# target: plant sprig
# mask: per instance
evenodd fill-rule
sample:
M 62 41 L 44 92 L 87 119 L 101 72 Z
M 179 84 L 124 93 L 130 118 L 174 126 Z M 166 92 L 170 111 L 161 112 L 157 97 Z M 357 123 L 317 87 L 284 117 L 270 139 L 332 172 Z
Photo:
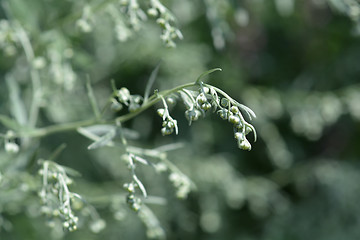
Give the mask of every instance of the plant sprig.
M 171 128 L 177 133 L 178 129 L 176 120 L 171 117 L 165 99 L 173 94 L 177 94 L 181 96 L 187 108 L 185 115 L 190 124 L 201 116 L 205 116 L 206 112 L 211 108 L 219 114 L 221 118 L 229 121 L 234 125 L 235 137 L 238 141 L 238 144 L 241 149 L 251 150 L 251 146 L 245 137 L 249 132 L 253 132 L 255 142 L 257 138 L 255 128 L 249 123 L 245 119 L 242 115 L 240 110 L 244 111 L 250 120 L 256 117 L 255 113 L 248 107 L 238 102 L 232 98 L 222 90 L 216 87 L 201 81 L 203 77 L 215 71 L 222 70 L 219 68 L 215 68 L 200 75 L 195 82 L 184 84 L 167 90 L 157 91 L 152 95 L 146 99 L 138 95 L 131 95 L 128 89 L 123 87 L 118 90 L 113 86 L 115 90 L 110 99 L 109 103 L 119 106 L 119 109 L 123 109 L 124 106 L 128 108 L 129 112 L 111 120 L 106 120 L 102 118 L 98 118 L 77 122 L 60 124 L 49 126 L 43 128 L 27 129 L 17 129 L 14 133 L 14 137 L 43 137 L 55 133 L 74 130 L 83 127 L 100 124 L 112 124 L 125 122 L 135 117 L 160 101 L 162 101 L 164 106 L 163 110 L 160 110 L 164 122 L 170 124 L 171 126 L 164 125 L 163 128 L 167 126 L 169 129 L 162 130 L 164 136 L 172 133 Z M 190 90 L 197 87 L 198 91 Z M 188 101 L 184 100 L 186 97 Z

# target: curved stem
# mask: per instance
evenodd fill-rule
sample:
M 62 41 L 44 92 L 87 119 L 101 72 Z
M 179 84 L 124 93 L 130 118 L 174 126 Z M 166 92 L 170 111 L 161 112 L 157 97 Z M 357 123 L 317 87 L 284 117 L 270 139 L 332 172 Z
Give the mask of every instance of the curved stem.
M 148 99 L 152 99 L 147 102 L 139 108 L 134 111 L 124 115 L 112 120 L 104 120 L 94 119 L 75 122 L 60 124 L 52 125 L 47 127 L 34 129 L 30 130 L 21 131 L 15 134 L 16 137 L 42 137 L 61 132 L 70 131 L 74 130 L 80 127 L 84 127 L 93 125 L 98 124 L 113 124 L 117 122 L 121 123 L 129 120 L 133 118 L 152 106 L 163 98 L 173 93 L 185 88 L 192 87 L 198 85 L 195 83 L 189 83 L 187 84 L 181 85 L 172 89 L 162 91 L 155 94 Z
M 247 113 L 251 121 L 252 117 L 255 118 L 256 118 L 256 115 L 251 109 L 244 105 L 237 102 L 237 101 L 230 97 L 230 96 L 220 89 L 211 85 L 203 83 L 203 85 L 210 88 L 210 87 L 214 89 L 230 101 L 232 104 L 241 108 Z

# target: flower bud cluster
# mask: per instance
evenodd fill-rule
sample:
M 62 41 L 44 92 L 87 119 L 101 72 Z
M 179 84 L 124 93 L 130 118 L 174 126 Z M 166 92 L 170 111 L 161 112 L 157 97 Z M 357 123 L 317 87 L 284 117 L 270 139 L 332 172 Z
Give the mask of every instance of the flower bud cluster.
M 42 213 L 46 215 L 51 218 L 59 218 L 62 220 L 63 228 L 73 232 L 77 229 L 78 217 L 74 213 L 71 205 L 73 201 L 77 198 L 82 198 L 77 194 L 69 191 L 68 186 L 73 182 L 71 178 L 68 177 L 65 171 L 65 168 L 53 162 L 47 161 L 39 161 L 42 163 L 42 167 L 39 171 L 39 175 L 42 176 L 42 188 L 38 194 L 40 198 L 43 205 L 42 209 Z
M 228 122 L 232 123 L 234 127 L 234 136 L 237 141 L 238 146 L 240 149 L 247 150 L 251 150 L 251 146 L 250 142 L 246 139 L 246 135 L 252 131 L 254 130 L 253 126 L 245 121 L 238 107 L 234 105 L 230 107 L 230 104 L 228 100 L 221 99 L 221 103 L 220 110 L 217 111 L 218 115 L 224 120 L 228 120 Z M 255 135 L 255 130 L 254 133 Z
M 4 143 L 4 147 L 6 152 L 12 154 L 18 153 L 19 151 L 19 146 L 15 141 L 14 136 L 14 132 L 9 130 L 6 134 L 5 136 Z
M 7 56 L 12 56 L 16 54 L 17 52 L 17 45 L 19 44 L 19 40 L 14 31 L 9 21 L 3 19 L 1 20 L 0 21 L 0 50 Z
M 187 94 L 182 94 L 183 99 L 188 109 L 185 112 L 185 116 L 189 123 L 190 126 L 193 121 L 194 121 L 198 120 L 200 116 L 205 116 L 206 112 L 211 109 L 216 109 L 217 102 L 215 98 L 210 94 L 210 89 L 207 87 L 202 87 L 197 91 L 191 91 L 185 90 L 183 91 Z
M 137 183 L 133 181 L 129 183 L 125 183 L 123 187 L 128 191 L 128 194 L 126 198 L 126 201 L 130 208 L 136 212 L 138 212 L 141 208 L 142 202 L 140 198 L 135 195 L 135 190 L 138 185 L 136 184 Z
M 163 99 L 164 108 L 161 108 L 157 110 L 158 115 L 161 117 L 163 121 L 162 126 L 161 132 L 163 136 L 172 134 L 175 131 L 176 134 L 178 134 L 178 130 L 177 121 L 171 117 L 169 111 L 168 112 L 168 107 L 166 101 Z
M 128 22 L 131 27 L 136 31 L 140 29 L 140 24 L 141 22 L 146 20 L 147 18 L 145 12 L 141 9 L 137 0 L 121 0 L 120 2 L 121 10 L 124 14 L 125 12 L 129 18 Z
M 129 111 L 132 112 L 136 111 L 140 106 L 141 102 L 142 104 L 143 98 L 139 95 L 131 95 L 129 90 L 127 88 L 123 87 L 115 92 L 115 96 L 111 100 L 111 109 L 115 111 L 119 111 L 123 109 L 123 105 L 127 106 Z
M 185 114 L 190 126 L 193 121 L 198 120 L 200 116 L 205 116 L 206 112 L 211 109 L 212 109 L 214 113 L 217 109 L 217 114 L 223 119 L 233 124 L 234 128 L 235 136 L 239 148 L 245 150 L 251 150 L 251 145 L 246 138 L 247 134 L 253 131 L 256 141 L 256 133 L 254 128 L 251 124 L 247 123 L 241 113 L 239 108 L 243 109 L 248 115 L 251 120 L 251 116 L 255 117 L 255 114 L 248 108 L 238 103 L 221 90 L 217 88 L 207 84 L 200 83 L 200 89 L 197 91 L 191 91 L 184 89 L 179 91 L 182 98 L 187 108 Z M 220 93 L 223 97 L 219 96 Z
M 88 5 L 87 5 L 83 8 L 83 12 L 81 18 L 76 21 L 76 25 L 82 32 L 87 33 L 91 32 L 93 29 L 92 25 L 93 25 L 94 22 L 90 6 Z
M 173 23 L 175 19 L 174 17 L 168 9 L 158 0 L 151 0 L 150 3 L 150 7 L 147 11 L 147 14 L 152 17 L 157 18 L 156 22 L 162 29 L 162 33 L 160 37 L 164 43 L 167 47 L 175 47 L 176 45 L 174 41 L 176 39 L 183 39 L 183 37 L 181 31 L 177 28 L 172 25 L 172 21 Z
M 187 176 L 186 175 L 175 172 L 174 172 L 169 175 L 169 179 L 173 184 L 177 190 L 176 195 L 178 198 L 182 199 L 186 198 L 189 193 L 191 190 L 191 182 Z
M 137 161 L 143 164 L 148 165 L 148 162 L 144 159 L 129 152 L 123 155 L 122 154 L 122 159 L 128 164 L 128 168 L 130 171 L 132 177 L 132 181 L 130 183 L 126 183 L 122 186 L 127 190 L 128 194 L 126 198 L 126 202 L 133 211 L 137 212 L 141 209 L 142 203 L 141 199 L 136 195 L 136 188 L 139 188 L 142 193 L 144 198 L 148 197 L 147 196 L 146 190 L 144 186 L 136 174 L 135 171 L 136 166 L 135 161 Z

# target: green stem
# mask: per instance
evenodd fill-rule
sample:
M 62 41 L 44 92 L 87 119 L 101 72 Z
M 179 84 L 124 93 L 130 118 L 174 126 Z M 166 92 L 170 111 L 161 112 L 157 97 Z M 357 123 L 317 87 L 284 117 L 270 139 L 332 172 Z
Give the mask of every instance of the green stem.
M 75 122 L 60 124 L 52 125 L 47 127 L 34 129 L 16 133 L 16 137 L 42 137 L 61 132 L 71 131 L 76 129 L 80 127 L 84 127 L 99 124 L 113 124 L 117 122 L 121 123 L 129 120 L 133 118 L 152 106 L 159 101 L 164 97 L 168 96 L 173 93 L 185 88 L 192 87 L 198 85 L 195 83 L 190 83 L 181 85 L 172 89 L 162 91 L 155 94 L 148 99 L 150 100 L 133 112 L 124 115 L 112 120 L 104 120 L 94 119 Z
M 42 94 L 42 89 L 39 72 L 32 66 L 35 56 L 31 43 L 27 34 L 18 22 L 17 27 L 17 35 L 24 50 L 24 52 L 30 68 L 30 76 L 32 83 L 32 87 L 33 93 L 29 116 L 29 126 L 34 127 L 36 127 L 35 126 L 37 122 Z

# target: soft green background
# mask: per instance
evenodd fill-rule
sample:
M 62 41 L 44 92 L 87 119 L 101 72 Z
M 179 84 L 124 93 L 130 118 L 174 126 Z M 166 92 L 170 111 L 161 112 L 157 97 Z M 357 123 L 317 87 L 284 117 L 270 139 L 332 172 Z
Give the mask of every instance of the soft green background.
M 141 135 L 130 143 L 140 147 L 152 148 L 171 143 L 183 142 L 185 146 L 169 154 L 169 159 L 193 180 L 198 188 L 185 200 L 176 199 L 174 189 L 166 174 L 156 174 L 152 168 L 140 166 L 137 171 L 150 195 L 166 198 L 166 205 L 149 204 L 161 223 L 169 239 L 303 240 L 314 239 L 321 240 L 360 239 L 360 169 L 359 165 L 360 75 L 360 38 L 356 33 L 360 9 L 357 3 L 351 8 L 344 4 L 351 1 L 306 0 L 302 1 L 260 0 L 226 1 L 204 0 L 162 1 L 171 9 L 184 36 L 174 49 L 165 48 L 159 39 L 160 29 L 151 18 L 126 42 L 117 41 L 113 20 L 104 9 L 114 1 L 103 1 L 104 7 L 94 14 L 93 32 L 83 33 L 74 25 L 86 3 L 97 5 L 98 1 L 12 0 L 1 0 L 0 17 L 20 24 L 27 32 L 36 56 L 49 60 L 52 52 L 71 57 L 61 59 L 64 64 L 70 66 L 75 77 L 73 87 L 66 82 L 56 82 L 55 68 L 49 62 L 39 71 L 45 94 L 37 126 L 88 119 L 93 116 L 85 89 L 85 80 L 89 75 L 100 106 L 104 105 L 111 93 L 110 79 L 115 79 L 117 87 L 126 87 L 134 94 L 143 94 L 148 79 L 153 69 L 161 62 L 155 87 L 161 90 L 194 81 L 202 72 L 219 66 L 224 71 L 211 74 L 206 80 L 253 109 L 258 117 L 253 122 L 260 138 L 253 144 L 251 152 L 238 150 L 231 125 L 213 114 L 189 126 L 184 116 L 184 105 L 180 102 L 172 110 L 172 115 L 179 123 L 179 135 L 161 137 L 161 121 L 154 108 L 126 123 L 125 127 L 135 129 Z M 75 132 L 66 132 L 31 141 L 20 153 L 13 155 L 5 153 L 1 142 L 0 159 L 0 239 L 8 240 L 29 239 L 109 239 L 146 239 L 146 229 L 136 215 L 124 204 L 126 192 L 121 185 L 129 179 L 128 169 L 120 159 L 121 149 L 106 148 L 89 151 L 85 149 L 91 142 Z M 68 146 L 56 161 L 81 173 L 82 177 L 75 177 L 72 191 L 77 192 L 97 208 L 100 215 L 106 222 L 106 228 L 97 234 L 90 232 L 86 216 L 77 232 L 63 234 L 61 227 L 54 230 L 45 225 L 48 219 L 40 215 L 40 203 L 36 193 L 41 181 L 37 173 L 36 159 L 48 157 L 54 149 L 64 142 Z M 0 114 L 20 119 L 11 97 L 17 95 L 8 88 L 4 78 L 10 78 L 19 84 L 19 98 L 24 101 L 24 111 L 28 110 L 32 92 L 29 76 L 29 68 L 20 43 L 10 42 L 0 46 Z M 13 55 L 6 54 L 6 48 L 10 43 L 16 48 Z M 0 124 L 0 132 L 5 134 L 6 128 Z M 145 10 L 148 1 L 140 1 Z M 58 79 L 70 79 L 67 74 Z

